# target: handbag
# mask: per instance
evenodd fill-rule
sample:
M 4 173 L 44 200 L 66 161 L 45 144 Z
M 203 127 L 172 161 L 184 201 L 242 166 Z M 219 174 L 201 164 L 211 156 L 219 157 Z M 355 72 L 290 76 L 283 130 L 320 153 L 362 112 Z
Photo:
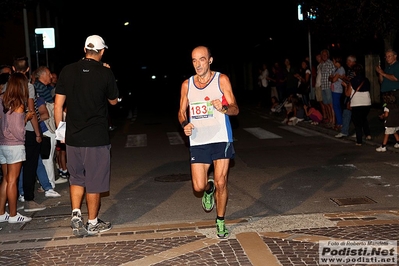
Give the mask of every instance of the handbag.
M 50 158 L 51 144 L 51 138 L 47 136 L 42 136 L 42 142 L 40 144 L 40 154 L 42 159 L 48 159 Z
M 363 80 L 361 83 L 355 91 L 350 97 L 347 96 L 344 101 L 344 104 L 346 101 L 346 109 L 350 110 L 352 109 L 351 105 L 351 101 L 356 92 L 361 88 L 364 82 Z

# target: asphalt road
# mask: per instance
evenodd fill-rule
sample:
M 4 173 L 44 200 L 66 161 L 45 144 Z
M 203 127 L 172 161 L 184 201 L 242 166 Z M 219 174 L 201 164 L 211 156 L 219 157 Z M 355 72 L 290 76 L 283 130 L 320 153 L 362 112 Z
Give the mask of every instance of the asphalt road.
M 229 196 L 226 219 L 237 219 L 249 217 L 261 217 L 277 215 L 397 208 L 399 204 L 398 197 L 399 181 L 397 177 L 397 153 L 390 151 L 381 154 L 375 151 L 376 143 L 369 142 L 358 148 L 351 139 L 337 139 L 328 134 L 303 126 L 289 126 L 281 124 L 279 118 L 267 115 L 261 110 L 255 109 L 250 106 L 242 106 L 238 117 L 233 118 L 236 156 L 232 162 L 229 174 Z M 138 110 L 136 119 L 116 118 L 113 123 L 118 127 L 110 133 L 112 140 L 112 166 L 111 189 L 109 194 L 103 196 L 100 217 L 116 225 L 131 224 L 135 225 L 210 220 L 216 217 L 215 211 L 206 214 L 202 209 L 200 195 L 195 195 L 191 184 L 187 138 L 183 135 L 177 120 L 177 111 L 160 108 L 144 111 Z M 42 193 L 37 192 L 36 200 L 48 206 L 46 210 L 35 213 L 35 217 L 46 219 L 46 226 L 69 227 L 70 210 L 68 184 L 57 185 L 56 190 L 62 194 L 61 198 L 45 198 Z M 24 226 L 25 230 L 37 228 L 44 226 L 39 218 Z
M 281 124 L 281 117 L 271 116 L 264 110 L 242 105 L 240 115 L 232 120 L 234 127 L 236 157 L 231 166 L 229 178 L 229 198 L 226 219 L 230 234 L 227 240 L 216 239 L 214 225 L 215 211 L 206 214 L 202 209 L 200 195 L 194 195 L 191 186 L 187 140 L 182 134 L 176 118 L 177 111 L 162 105 L 155 109 L 139 109 L 133 121 L 124 117 L 113 119 L 117 128 L 110 132 L 112 141 L 112 177 L 110 194 L 103 195 L 100 218 L 112 222 L 114 226 L 112 230 L 94 237 L 75 238 L 70 229 L 70 207 L 68 183 L 57 185 L 56 189 L 63 197 L 46 199 L 42 193 L 36 192 L 36 200 L 46 205 L 47 210 L 26 214 L 34 217 L 31 222 L 24 224 L 14 224 L 2 223 L 0 253 L 6 264 L 15 265 L 213 265 L 318 265 L 318 241 L 328 239 L 368 239 L 398 239 L 398 211 L 397 150 L 391 148 L 386 153 L 377 153 L 375 149 L 379 143 L 382 131 L 377 122 L 372 125 L 373 140 L 360 147 L 355 146 L 354 138 L 334 139 L 335 132 L 325 128 L 304 123 L 294 127 Z M 83 206 L 83 217 L 87 213 Z

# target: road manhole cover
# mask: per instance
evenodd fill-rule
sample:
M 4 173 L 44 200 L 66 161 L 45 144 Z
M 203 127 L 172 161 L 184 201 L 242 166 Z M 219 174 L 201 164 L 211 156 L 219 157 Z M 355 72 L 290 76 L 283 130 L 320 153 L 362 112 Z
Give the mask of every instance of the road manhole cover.
M 168 175 L 157 177 L 155 177 L 155 181 L 164 182 L 176 182 L 187 181 L 191 181 L 191 175 L 189 174 L 170 174 L 172 175 Z
M 331 202 L 332 201 L 339 206 L 348 206 L 366 204 L 372 204 L 377 203 L 377 202 L 370 198 L 366 196 L 365 197 L 347 198 L 330 198 Z

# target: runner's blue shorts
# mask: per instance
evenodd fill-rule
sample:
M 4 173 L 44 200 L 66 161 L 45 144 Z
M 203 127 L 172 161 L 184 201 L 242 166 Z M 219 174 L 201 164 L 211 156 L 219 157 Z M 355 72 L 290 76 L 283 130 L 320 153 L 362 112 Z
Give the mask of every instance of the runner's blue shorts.
M 219 143 L 215 143 L 193 146 L 191 146 L 190 149 L 191 159 L 190 157 L 191 164 L 195 163 L 199 163 L 212 164 L 214 160 L 223 159 L 234 159 L 235 152 L 234 147 L 232 142 L 221 142 Z

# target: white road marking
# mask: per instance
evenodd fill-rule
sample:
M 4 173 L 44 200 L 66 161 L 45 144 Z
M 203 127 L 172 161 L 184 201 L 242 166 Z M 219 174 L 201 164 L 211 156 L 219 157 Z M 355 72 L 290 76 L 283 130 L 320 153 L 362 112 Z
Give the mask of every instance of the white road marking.
M 167 135 L 170 145 L 175 145 L 184 144 L 184 142 L 180 134 L 178 133 L 180 132 L 167 132 Z
M 281 126 L 278 128 L 281 128 L 288 131 L 295 133 L 299 135 L 307 137 L 309 136 L 313 136 L 320 135 L 314 131 L 309 130 L 302 128 L 301 128 L 294 126 Z
M 147 146 L 147 135 L 145 134 L 139 134 L 135 135 L 128 135 L 127 137 L 127 141 L 125 145 L 125 147 L 143 147 Z
M 282 137 L 273 133 L 263 129 L 259 127 L 255 127 L 257 128 L 245 128 L 243 129 L 260 139 L 271 139 L 282 138 Z

